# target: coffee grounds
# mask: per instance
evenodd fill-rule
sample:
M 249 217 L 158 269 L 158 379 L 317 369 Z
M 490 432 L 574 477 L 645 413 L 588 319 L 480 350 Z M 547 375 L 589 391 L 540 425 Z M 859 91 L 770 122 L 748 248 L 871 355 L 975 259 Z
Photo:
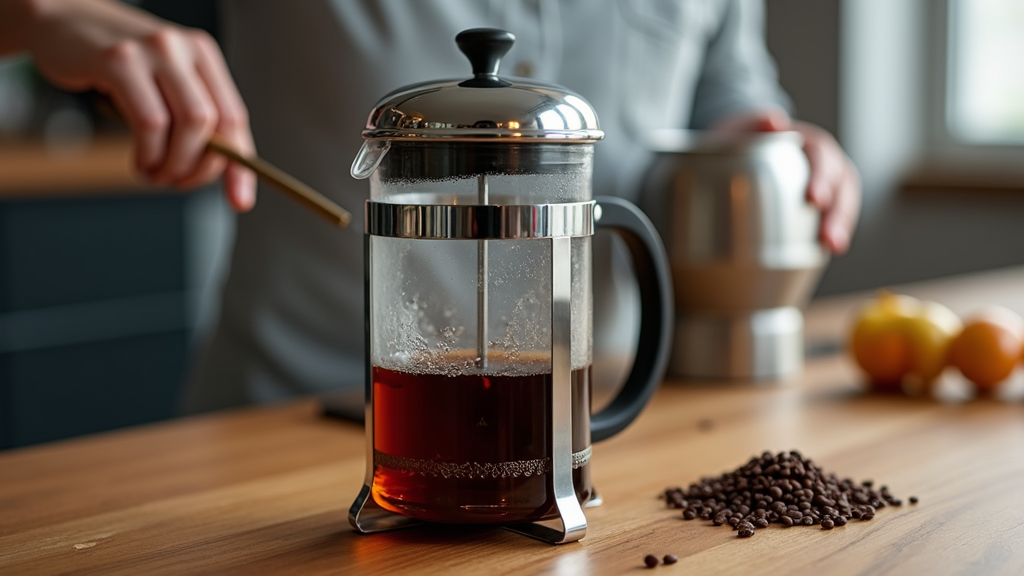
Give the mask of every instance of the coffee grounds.
M 765 528 L 774 523 L 785 526 L 802 525 L 820 525 L 823 530 L 844 526 L 849 519 L 872 520 L 877 510 L 886 506 L 901 506 L 902 502 L 891 494 L 886 485 L 876 490 L 871 479 L 856 484 L 851 478 L 839 479 L 835 474 L 823 472 L 821 468 L 795 451 L 773 454 L 766 451 L 759 457 L 753 457 L 745 466 L 717 477 L 706 477 L 684 489 L 679 487 L 665 489 L 664 496 L 668 507 L 682 510 L 682 518 L 710 520 L 716 526 L 728 524 L 743 538 L 752 536 L 758 528 Z

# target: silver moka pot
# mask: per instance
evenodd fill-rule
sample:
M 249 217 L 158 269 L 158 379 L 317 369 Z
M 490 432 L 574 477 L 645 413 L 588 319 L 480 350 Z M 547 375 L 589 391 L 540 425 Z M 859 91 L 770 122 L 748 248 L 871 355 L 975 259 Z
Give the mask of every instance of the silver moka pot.
M 802 137 L 796 132 L 753 133 L 729 136 L 667 129 L 650 135 L 649 144 L 657 153 L 643 190 L 641 203 L 663 237 L 669 256 L 675 290 L 676 314 L 673 351 L 668 372 L 674 376 L 694 378 L 776 379 L 800 372 L 803 364 L 803 310 L 829 256 L 818 240 L 819 213 L 805 200 L 810 167 L 802 150 Z

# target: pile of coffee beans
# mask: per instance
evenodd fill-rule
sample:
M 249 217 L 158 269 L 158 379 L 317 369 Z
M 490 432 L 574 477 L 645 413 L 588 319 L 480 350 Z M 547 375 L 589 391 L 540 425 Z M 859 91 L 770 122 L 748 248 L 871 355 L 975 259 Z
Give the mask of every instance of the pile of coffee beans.
M 825 474 L 819 466 L 796 451 L 775 453 L 765 452 L 738 469 L 717 477 L 706 477 L 684 489 L 678 487 L 665 489 L 664 496 L 668 507 L 682 510 L 683 518 L 710 520 L 716 527 L 728 523 L 741 538 L 751 537 L 757 528 L 765 528 L 774 523 L 785 525 L 819 525 L 825 530 L 844 525 L 851 519 L 872 520 L 877 510 L 886 506 L 901 506 L 903 502 L 891 494 L 885 485 L 875 489 L 873 481 L 854 482 L 851 478 L 840 479 L 834 474 Z M 910 502 L 916 505 L 917 497 L 911 497 Z

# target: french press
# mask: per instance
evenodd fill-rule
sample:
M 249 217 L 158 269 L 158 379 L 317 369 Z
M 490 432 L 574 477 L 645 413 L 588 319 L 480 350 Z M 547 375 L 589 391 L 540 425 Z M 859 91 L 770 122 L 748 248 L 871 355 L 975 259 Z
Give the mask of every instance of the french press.
M 370 197 L 365 206 L 366 392 L 367 469 L 363 488 L 350 509 L 350 521 L 358 532 L 372 533 L 420 522 L 499 524 L 544 541 L 562 543 L 581 539 L 587 530 L 582 507 L 601 503 L 590 479 L 591 444 L 621 431 L 637 416 L 657 386 L 667 362 L 672 319 L 672 292 L 664 250 L 651 224 L 635 206 L 618 198 L 591 199 L 593 144 L 604 136 L 593 108 L 578 95 L 555 85 L 497 76 L 500 59 L 512 47 L 513 35 L 494 28 L 460 32 L 455 41 L 472 64 L 473 78 L 412 85 L 385 96 L 372 110 L 363 135 L 365 142 L 351 169 L 355 178 L 369 178 Z M 590 386 L 592 355 L 591 237 L 598 226 L 618 231 L 631 251 L 641 290 L 641 326 L 636 360 L 625 385 L 607 408 L 590 416 Z

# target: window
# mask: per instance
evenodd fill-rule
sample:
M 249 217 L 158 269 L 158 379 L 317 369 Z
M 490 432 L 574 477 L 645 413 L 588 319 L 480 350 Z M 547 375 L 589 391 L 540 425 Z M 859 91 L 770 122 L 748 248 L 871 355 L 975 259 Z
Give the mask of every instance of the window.
M 1024 28 L 1024 3 L 1019 0 L 950 0 L 948 16 L 948 50 L 945 119 L 950 135 L 962 144 L 975 145 L 1024 144 Z

